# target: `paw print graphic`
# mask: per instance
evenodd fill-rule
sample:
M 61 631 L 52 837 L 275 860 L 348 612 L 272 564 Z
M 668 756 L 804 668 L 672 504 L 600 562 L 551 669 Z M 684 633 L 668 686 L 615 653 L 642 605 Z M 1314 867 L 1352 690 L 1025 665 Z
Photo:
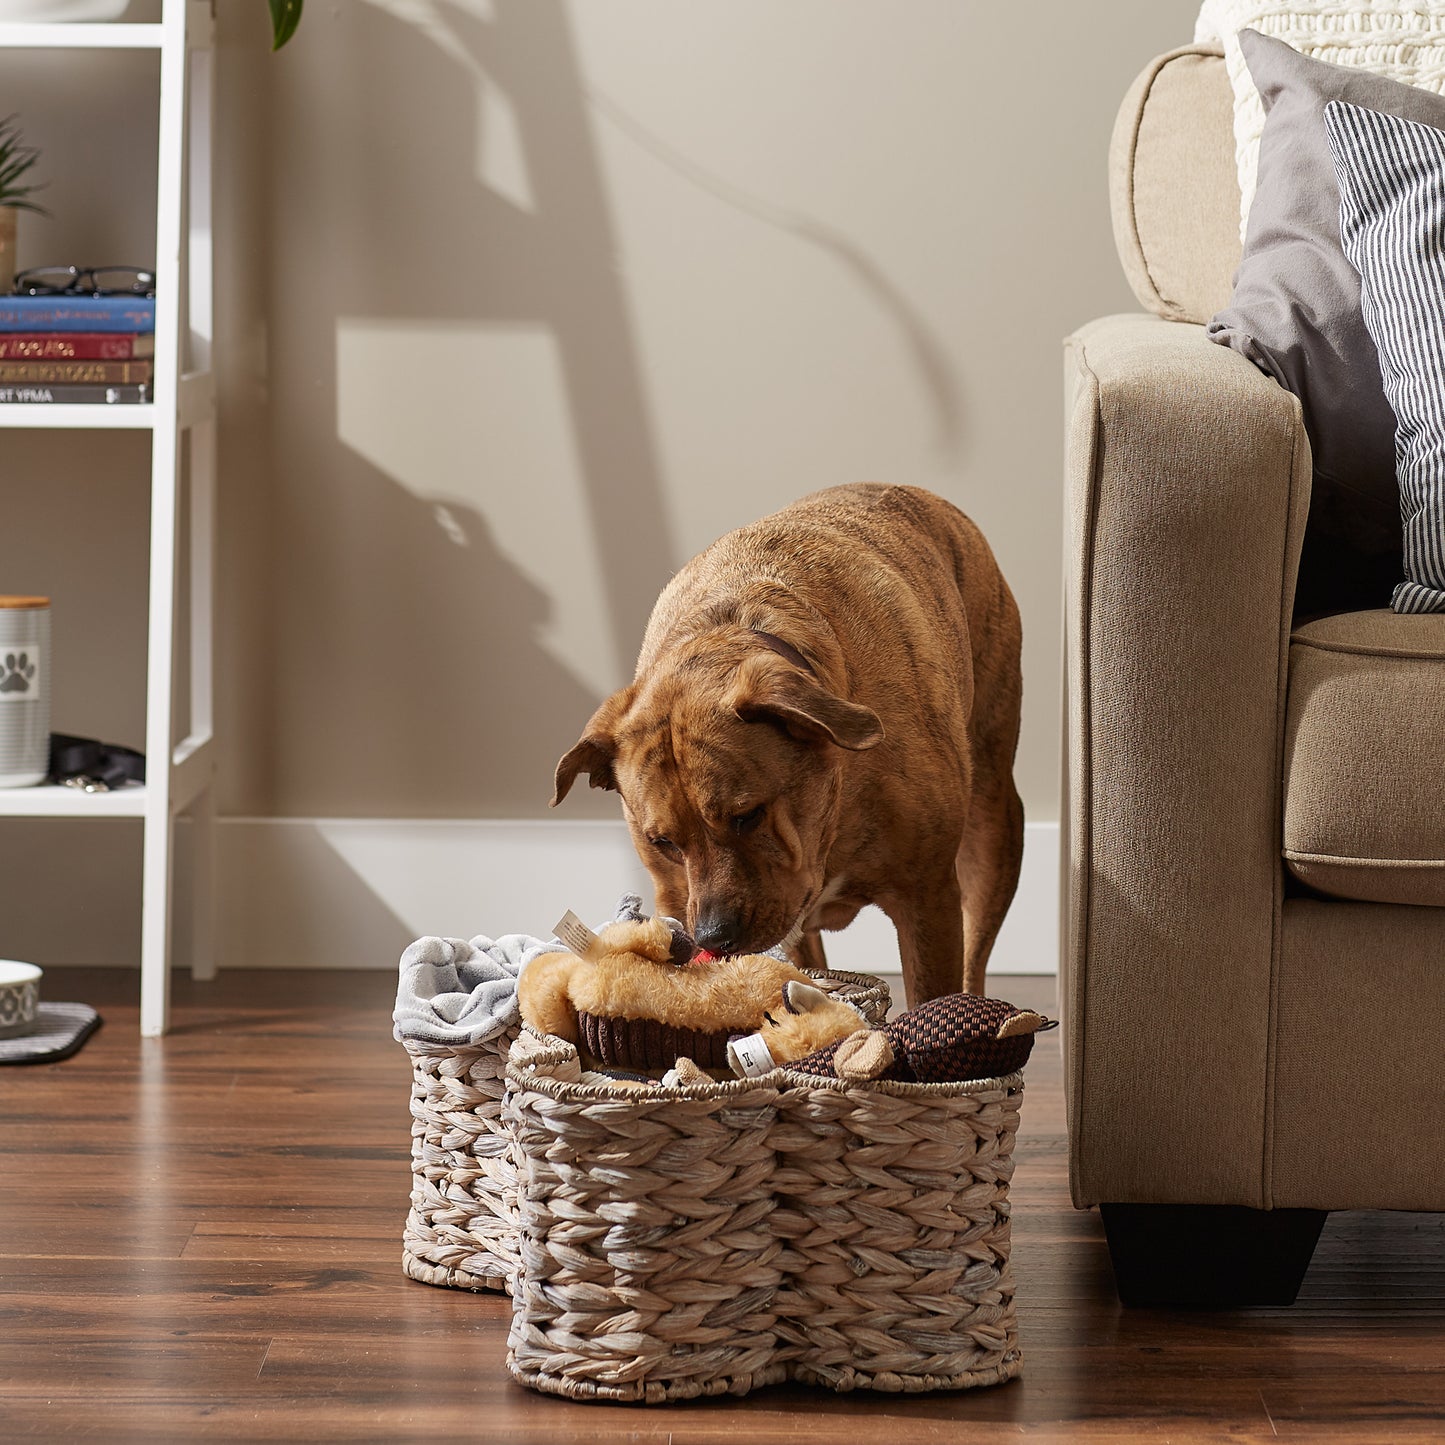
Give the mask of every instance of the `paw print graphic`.
M 28 692 L 36 673 L 36 667 L 25 651 L 18 654 L 8 652 L 4 658 L 3 669 L 0 669 L 0 693 Z

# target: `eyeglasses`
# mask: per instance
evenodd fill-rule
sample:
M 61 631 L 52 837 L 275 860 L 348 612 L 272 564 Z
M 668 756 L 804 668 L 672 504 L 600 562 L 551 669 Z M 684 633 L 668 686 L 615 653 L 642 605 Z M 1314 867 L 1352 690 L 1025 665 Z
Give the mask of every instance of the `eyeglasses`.
M 64 295 L 120 296 L 129 295 L 155 297 L 156 276 L 152 271 L 130 266 L 110 266 L 87 268 L 72 266 L 43 266 L 26 270 L 15 276 L 12 294 L 33 296 Z

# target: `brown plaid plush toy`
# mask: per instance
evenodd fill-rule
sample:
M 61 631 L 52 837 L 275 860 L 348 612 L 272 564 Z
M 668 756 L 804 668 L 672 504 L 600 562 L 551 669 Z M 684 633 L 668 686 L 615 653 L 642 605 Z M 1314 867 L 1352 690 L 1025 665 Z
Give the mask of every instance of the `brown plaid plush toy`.
M 1030 1055 L 1036 1033 L 1058 1026 L 1056 1021 L 1001 1001 L 968 994 L 952 994 L 925 1002 L 875 1030 L 859 1031 L 787 1066 L 793 1069 L 851 1080 L 883 1079 L 906 1082 L 949 1083 L 1004 1075 L 1021 1068 Z

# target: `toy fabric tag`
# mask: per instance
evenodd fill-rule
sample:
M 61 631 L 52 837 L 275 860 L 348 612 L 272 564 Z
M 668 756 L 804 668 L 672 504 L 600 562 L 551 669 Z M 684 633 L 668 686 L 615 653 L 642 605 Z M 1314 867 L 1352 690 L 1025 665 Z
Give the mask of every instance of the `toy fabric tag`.
M 597 942 L 597 935 L 569 909 L 554 927 L 554 933 L 572 952 L 585 957 L 591 946 Z
M 777 1067 L 765 1040 L 759 1032 L 751 1035 L 735 1038 L 729 1042 L 730 1063 L 745 1077 L 756 1077 L 769 1072 Z

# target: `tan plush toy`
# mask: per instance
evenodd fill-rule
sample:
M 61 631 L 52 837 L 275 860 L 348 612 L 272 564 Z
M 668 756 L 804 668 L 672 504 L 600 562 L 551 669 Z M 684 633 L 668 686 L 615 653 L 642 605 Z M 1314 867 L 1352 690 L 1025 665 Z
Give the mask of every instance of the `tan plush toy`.
M 767 955 L 746 955 L 683 966 L 692 955 L 691 942 L 659 919 L 617 921 L 571 940 L 582 948 L 537 956 L 521 973 L 517 996 L 523 1019 L 536 1030 L 565 1039 L 604 1066 L 660 1074 L 685 1056 L 705 1069 L 730 1069 L 730 1039 L 749 1046 L 762 1039 L 772 1062 L 781 1063 L 815 1053 L 867 1026 L 859 1013 L 848 1004 L 825 993 L 794 965 Z

